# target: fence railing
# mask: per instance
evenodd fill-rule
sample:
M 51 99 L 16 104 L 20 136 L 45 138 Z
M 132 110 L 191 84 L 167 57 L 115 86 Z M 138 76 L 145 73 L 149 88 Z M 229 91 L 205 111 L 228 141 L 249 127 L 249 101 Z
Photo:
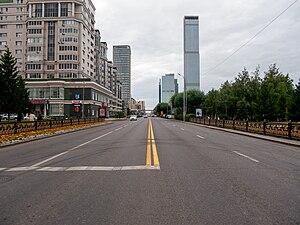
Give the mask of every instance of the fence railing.
M 36 121 L 15 122 L 8 123 L 4 122 L 0 122 L 0 135 L 15 134 L 26 132 L 41 130 L 57 128 L 58 127 L 63 127 L 76 125 L 94 123 L 99 122 L 103 122 L 105 118 L 84 118 L 80 119 L 74 119 L 56 120 Z
M 255 122 L 245 121 L 227 120 L 223 120 L 203 118 L 190 118 L 190 122 L 206 125 L 232 129 L 239 130 L 247 132 L 256 133 L 260 134 L 273 136 L 287 138 L 291 140 L 300 140 L 300 123 L 294 123 L 290 122 L 286 123 L 268 122 Z

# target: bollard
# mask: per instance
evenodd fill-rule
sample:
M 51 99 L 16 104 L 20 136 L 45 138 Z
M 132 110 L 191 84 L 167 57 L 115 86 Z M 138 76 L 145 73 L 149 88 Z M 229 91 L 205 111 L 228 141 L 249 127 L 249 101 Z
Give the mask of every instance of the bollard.
M 248 132 L 248 129 L 249 123 L 247 118 L 246 125 L 246 132 Z
M 264 121 L 263 124 L 263 134 L 266 135 L 266 121 Z

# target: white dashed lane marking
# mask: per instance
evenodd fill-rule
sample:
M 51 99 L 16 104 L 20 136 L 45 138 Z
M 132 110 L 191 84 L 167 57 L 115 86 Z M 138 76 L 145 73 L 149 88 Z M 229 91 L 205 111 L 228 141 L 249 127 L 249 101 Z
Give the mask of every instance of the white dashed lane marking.
M 248 159 L 257 163 L 259 163 L 259 161 L 251 157 L 244 154 L 240 153 L 236 151 L 232 151 L 235 153 L 239 155 Z

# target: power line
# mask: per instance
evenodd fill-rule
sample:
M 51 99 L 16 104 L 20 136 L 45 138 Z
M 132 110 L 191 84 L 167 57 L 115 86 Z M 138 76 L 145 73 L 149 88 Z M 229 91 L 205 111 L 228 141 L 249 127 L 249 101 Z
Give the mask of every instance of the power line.
M 283 14 L 297 2 L 299 0 L 294 0 L 296 1 L 291 4 L 277 16 L 272 20 L 265 26 L 260 30 L 250 39 L 242 45 L 236 50 L 215 66 L 208 71 L 202 74 L 205 75 L 209 73 L 217 68 L 225 62 L 234 55 L 240 50 L 248 44 L 254 39 L 268 27 Z

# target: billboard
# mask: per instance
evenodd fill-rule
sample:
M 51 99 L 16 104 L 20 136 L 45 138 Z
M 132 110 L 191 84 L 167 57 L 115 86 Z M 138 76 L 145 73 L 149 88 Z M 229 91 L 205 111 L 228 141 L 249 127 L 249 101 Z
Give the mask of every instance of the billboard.
M 202 109 L 197 108 L 196 111 L 196 117 L 202 117 Z

